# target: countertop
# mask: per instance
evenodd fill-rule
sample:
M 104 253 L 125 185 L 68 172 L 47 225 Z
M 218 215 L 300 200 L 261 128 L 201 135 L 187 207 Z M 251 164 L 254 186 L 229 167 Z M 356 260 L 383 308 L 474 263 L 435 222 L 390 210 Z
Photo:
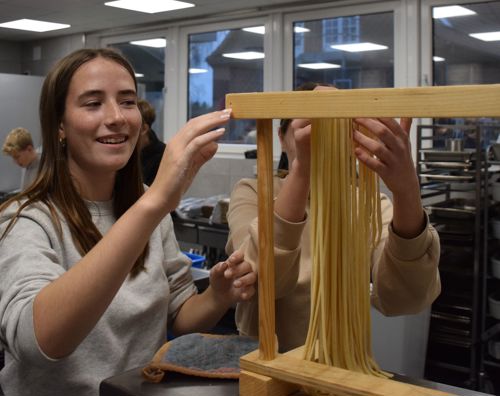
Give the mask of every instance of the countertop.
M 142 377 L 141 368 L 136 368 L 107 379 L 102 382 L 100 388 L 99 396 L 191 396 L 195 395 L 212 396 L 238 396 L 238 380 L 230 380 L 202 378 L 174 373 L 167 373 L 163 381 L 159 383 L 149 383 Z M 404 382 L 450 393 L 459 396 L 486 396 L 485 393 L 478 392 L 420 379 L 413 379 L 405 376 L 395 375 L 394 379 Z

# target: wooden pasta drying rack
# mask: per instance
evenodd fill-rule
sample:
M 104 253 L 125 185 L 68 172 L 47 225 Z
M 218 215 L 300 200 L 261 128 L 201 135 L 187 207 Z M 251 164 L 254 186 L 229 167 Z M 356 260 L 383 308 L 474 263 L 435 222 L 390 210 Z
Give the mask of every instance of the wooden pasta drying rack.
M 232 117 L 238 119 L 257 119 L 257 146 L 259 241 L 259 349 L 241 357 L 240 396 L 283 396 L 292 394 L 303 386 L 341 396 L 354 395 L 400 396 L 421 395 L 447 395 L 443 392 L 367 375 L 303 360 L 301 347 L 284 354 L 278 354 L 275 333 L 275 308 L 273 234 L 273 189 L 272 120 L 280 118 L 333 118 L 388 117 L 439 118 L 468 117 L 500 117 L 500 84 L 488 85 L 479 85 L 435 87 L 363 89 L 227 94 L 226 99 L 226 108 L 232 108 Z

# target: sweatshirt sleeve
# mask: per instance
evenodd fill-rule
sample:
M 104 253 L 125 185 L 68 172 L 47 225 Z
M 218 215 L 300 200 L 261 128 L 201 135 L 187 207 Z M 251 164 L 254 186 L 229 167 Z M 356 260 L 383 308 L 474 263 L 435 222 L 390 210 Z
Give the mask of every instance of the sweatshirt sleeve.
M 387 196 L 382 196 L 383 235 L 378 247 L 374 251 L 372 259 L 372 279 L 373 283 L 372 304 L 383 314 L 389 316 L 411 314 L 417 313 L 430 306 L 440 293 L 441 285 L 438 267 L 440 255 L 440 245 L 439 236 L 426 215 L 426 226 L 422 233 L 415 238 L 407 239 L 399 237 L 392 229 L 392 205 Z
M 168 216 L 160 223 L 164 255 L 164 269 L 168 280 L 170 292 L 168 314 L 168 320 L 170 324 L 175 318 L 180 308 L 187 299 L 197 293 L 197 289 L 193 281 L 191 273 L 191 262 L 189 258 L 182 253 L 179 247 L 174 231 L 173 223 L 170 215 L 166 215 Z
M 226 247 L 226 252 L 230 254 L 237 250 L 243 251 L 246 262 L 250 263 L 254 271 L 258 271 L 258 214 L 256 181 L 252 179 L 242 179 L 235 187 L 232 192 L 227 217 L 230 230 Z M 291 223 L 274 214 L 273 221 L 274 233 L 275 272 L 276 286 L 275 290 L 277 299 L 293 291 L 299 276 L 300 244 L 303 230 L 307 219 L 299 223 Z M 273 189 L 276 195 L 279 182 L 277 181 Z
M 59 255 L 54 247 L 53 239 L 50 234 L 50 228 L 31 218 L 22 216 L 18 218 L 15 225 L 0 243 L 0 342 L 16 359 L 30 361 L 36 365 L 42 365 L 55 360 L 47 357 L 40 349 L 34 333 L 33 316 L 33 303 L 36 296 L 41 289 L 62 275 L 65 271 L 59 262 Z M 4 222 L 0 228 L 0 232 L 4 231 L 6 223 Z

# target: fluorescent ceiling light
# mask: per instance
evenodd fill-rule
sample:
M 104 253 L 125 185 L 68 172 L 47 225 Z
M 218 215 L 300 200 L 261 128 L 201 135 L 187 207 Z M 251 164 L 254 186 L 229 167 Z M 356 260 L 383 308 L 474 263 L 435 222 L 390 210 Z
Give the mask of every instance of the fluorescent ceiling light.
M 456 5 L 451 5 L 453 6 L 449 6 L 435 7 L 433 9 L 433 18 L 436 19 L 463 16 L 477 14 L 474 11 L 464 7 Z
M 310 32 L 310 29 L 304 27 L 296 26 L 294 28 L 294 32 L 297 33 L 303 33 Z
M 436 62 L 440 62 L 445 61 L 445 58 L 444 58 L 437 56 L 433 56 L 433 61 Z
M 156 13 L 176 10 L 190 7 L 194 7 L 194 4 L 175 0 L 117 0 L 104 3 L 107 6 L 121 8 L 129 10 L 142 12 L 149 13 Z
M 242 28 L 243 31 L 247 31 L 248 32 L 260 34 L 265 34 L 265 26 L 254 26 L 252 27 Z
M 156 48 L 162 48 L 166 47 L 167 44 L 166 39 L 162 38 L 154 38 L 156 39 L 151 39 L 135 41 L 131 41 L 130 44 L 142 46 L 144 46 Z
M 252 51 L 245 51 L 247 52 L 229 53 L 225 53 L 221 55 L 224 57 L 236 59 L 248 60 L 261 59 L 265 57 L 264 53 L 260 52 Z
M 27 19 L 22 19 L 0 24 L 0 27 L 38 32 L 43 32 L 61 29 L 68 28 L 71 26 L 68 24 L 64 24 L 47 22 L 35 20 Z
M 388 48 L 387 46 L 372 43 L 368 42 L 367 42 L 362 43 L 343 44 L 335 45 L 331 45 L 331 48 L 349 52 L 359 52 L 379 50 L 384 50 Z
M 249 32 L 260 34 L 265 34 L 265 26 L 256 26 L 252 27 L 242 28 L 242 30 Z M 294 28 L 294 32 L 297 33 L 303 33 L 308 32 L 311 30 L 310 29 L 298 26 L 297 26 L 295 27 Z
M 496 31 L 497 32 L 472 33 L 468 35 L 472 37 L 483 41 L 500 41 L 500 31 Z
M 134 73 L 136 78 L 140 78 L 145 76 L 144 75 L 143 73 Z
M 208 72 L 208 70 L 203 68 L 189 68 L 189 73 L 192 74 L 199 74 Z
M 316 70 L 325 69 L 327 69 L 340 68 L 341 66 L 337 64 L 318 62 L 320 63 L 312 63 L 298 64 L 298 67 Z

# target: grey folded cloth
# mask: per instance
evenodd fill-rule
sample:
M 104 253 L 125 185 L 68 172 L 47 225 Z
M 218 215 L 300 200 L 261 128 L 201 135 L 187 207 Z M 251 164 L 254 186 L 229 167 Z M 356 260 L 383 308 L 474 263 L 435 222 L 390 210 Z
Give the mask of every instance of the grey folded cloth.
M 250 337 L 234 335 L 220 335 L 193 333 L 176 338 L 164 344 L 155 355 L 150 363 L 143 370 L 144 377 L 152 382 L 160 382 L 166 371 L 173 371 L 189 375 L 213 378 L 239 378 L 239 361 L 240 357 L 258 348 L 258 340 Z

